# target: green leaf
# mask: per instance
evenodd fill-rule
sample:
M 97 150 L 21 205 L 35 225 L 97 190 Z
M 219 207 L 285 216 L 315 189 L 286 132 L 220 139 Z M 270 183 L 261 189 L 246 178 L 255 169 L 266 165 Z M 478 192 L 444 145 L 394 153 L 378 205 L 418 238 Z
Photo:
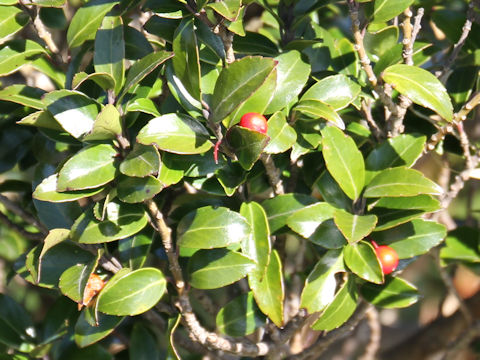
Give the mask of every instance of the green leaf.
M 21 84 L 16 84 L 3 88 L 0 92 L 0 100 L 8 101 L 13 102 L 30 107 L 36 109 L 40 110 L 44 108 L 41 98 L 45 93 L 43 89 L 36 88 Z
M 9 346 L 19 349 L 23 346 L 28 345 L 28 342 L 33 343 L 32 335 L 35 335 L 35 329 L 32 320 L 26 311 L 14 300 L 10 297 L 4 294 L 0 294 L 0 342 Z
M 115 88 L 115 80 L 110 74 L 106 73 L 94 73 L 88 74 L 84 72 L 80 72 L 75 74 L 72 81 L 72 89 L 77 90 L 85 81 L 90 80 L 94 82 L 104 90 L 111 89 Z
M 69 133 L 76 138 L 80 139 L 86 134 L 92 130 L 94 123 L 99 111 L 99 105 L 94 100 L 79 92 L 67 90 L 58 90 L 46 94 L 43 99 L 46 108 L 54 117 L 61 126 Z
M 39 111 L 28 115 L 16 123 L 20 125 L 33 126 L 41 128 L 53 130 L 59 132 L 64 132 L 64 129 L 60 125 L 48 111 Z
M 127 155 L 120 165 L 119 169 L 122 174 L 129 176 L 144 177 L 158 173 L 160 168 L 160 156 L 157 149 L 153 146 L 135 143 L 132 150 Z
M 322 131 L 323 146 L 322 150 L 326 165 L 329 172 L 348 197 L 353 200 L 357 200 L 363 189 L 364 184 L 365 172 L 364 160 L 353 139 L 347 136 L 340 129 L 330 126 L 326 126 Z
M 122 18 L 119 16 L 105 16 L 96 34 L 95 39 L 94 64 L 95 72 L 100 73 L 106 73 L 112 76 L 115 81 L 115 93 L 118 94 L 123 84 L 125 67 L 124 63 L 125 51 L 125 47 Z
M 331 61 L 333 69 L 338 72 L 343 74 L 352 76 L 356 78 L 360 69 L 359 62 L 357 58 L 357 54 L 352 43 L 347 38 L 343 37 L 339 40 L 335 40 L 329 47 L 331 54 L 332 59 Z
M 317 189 L 321 196 L 321 197 L 331 205 L 337 208 L 343 209 L 348 211 L 352 211 L 352 202 L 342 190 L 338 184 L 333 178 L 328 171 L 324 171 L 318 178 L 315 182 L 314 186 L 316 191 Z
M 88 189 L 76 191 L 72 191 L 60 192 L 57 191 L 57 181 L 58 177 L 56 173 L 43 180 L 41 184 L 38 185 L 32 195 L 37 200 L 53 202 L 57 203 L 73 201 L 92 196 L 97 194 L 101 192 L 104 188 L 101 187 L 93 189 Z
M 413 134 L 401 134 L 384 142 L 373 150 L 369 154 L 365 161 L 366 173 L 366 184 L 382 170 L 392 167 L 404 166 L 408 168 L 415 164 L 416 160 L 421 156 L 425 147 L 426 137 Z
M 450 231 L 445 241 L 445 246 L 440 251 L 440 257 L 443 261 L 452 262 L 480 263 L 479 237 L 480 238 L 478 231 L 476 229 L 467 227 L 460 227 L 452 231 Z
M 382 198 L 375 203 L 373 209 L 369 212 L 378 216 L 378 222 L 375 231 L 380 231 L 394 227 L 419 217 L 425 213 L 429 213 L 437 211 L 441 209 L 441 205 L 438 200 L 428 195 L 419 195 L 412 197 L 406 197 L 390 198 L 386 197 Z
M 269 223 L 270 230 L 272 234 L 286 231 L 287 219 L 294 213 L 305 206 L 313 204 L 317 202 L 316 198 L 303 194 L 297 194 L 291 193 L 276 196 L 276 197 L 263 201 L 261 206 L 265 209 Z
M 329 331 L 339 327 L 349 319 L 354 312 L 357 306 L 357 300 L 358 296 L 356 291 L 355 282 L 353 276 L 349 276 L 346 282 L 342 286 L 335 296 L 334 300 L 330 303 L 317 321 L 311 326 L 315 330 Z
M 185 115 L 179 114 L 166 114 L 151 120 L 142 128 L 137 136 L 137 141 L 142 144 L 147 145 L 155 144 L 159 149 L 174 153 L 185 154 L 195 154 L 204 153 L 212 147 L 212 143 L 209 140 L 209 134 L 205 127 L 198 121 Z
M 375 0 L 373 15 L 373 23 L 380 23 L 388 21 L 399 15 L 413 3 L 413 0 Z
M 344 249 L 344 256 L 346 264 L 350 270 L 361 278 L 373 283 L 382 284 L 384 279 L 380 263 L 372 246 L 368 243 L 364 241 L 359 241 L 359 242 L 347 245 Z
M 131 112 L 136 111 L 141 112 L 152 115 L 156 117 L 160 116 L 161 114 L 157 108 L 156 104 L 150 99 L 146 98 L 136 98 L 132 101 L 128 102 L 126 109 L 127 112 Z
M 162 190 L 164 186 L 158 179 L 152 176 L 142 177 L 144 178 L 135 177 L 119 176 L 117 185 L 118 197 L 121 201 L 128 203 L 138 203 L 152 198 Z
M 232 63 L 227 67 L 223 69 L 216 83 L 212 99 L 211 107 L 210 121 L 215 122 L 220 122 L 246 101 L 265 81 L 275 68 L 275 63 L 273 59 L 258 57 L 246 57 Z
M 335 210 L 332 206 L 325 202 L 320 202 L 312 205 L 307 206 L 298 210 L 288 217 L 287 221 L 287 225 L 293 230 L 305 238 L 312 236 L 320 224 L 327 220 L 332 218 Z
M 119 240 L 118 246 L 119 254 L 119 259 L 128 267 L 132 269 L 137 269 L 142 267 L 145 263 L 151 247 L 153 239 L 153 237 L 143 233 L 140 233 L 133 236 L 123 239 Z
M 6 43 L 0 50 L 0 76 L 4 76 L 9 75 L 15 72 L 23 66 L 41 54 L 46 54 L 46 50 L 39 44 L 31 40 L 14 40 Z
M 375 55 L 381 58 L 386 53 L 390 51 L 397 43 L 399 34 L 399 30 L 398 26 L 391 25 L 393 26 L 387 26 L 377 31 L 370 31 L 370 29 L 365 33 L 364 38 L 364 45 L 367 52 Z
M 33 0 L 32 3 L 38 6 L 43 7 L 56 7 L 60 8 L 61 7 L 65 4 L 66 0 Z
M 206 24 L 199 19 L 195 21 L 195 33 L 199 40 L 215 53 L 219 59 L 225 59 L 226 55 L 225 54 L 225 49 L 221 40 L 218 36 L 216 36 Z M 198 1 L 197 6 L 198 8 Z
M 128 315 L 131 316 L 140 314 L 145 312 L 154 306 L 160 299 L 163 295 L 166 289 L 166 280 L 161 271 L 155 268 L 141 268 L 141 269 L 130 271 L 119 271 L 109 280 L 98 296 L 96 306 L 99 311 L 111 315 L 124 316 Z
M 269 118 L 268 123 L 268 127 L 267 134 L 270 140 L 264 150 L 265 153 L 271 154 L 275 154 L 282 153 L 288 150 L 295 144 L 297 137 L 296 131 L 287 122 L 286 116 L 281 112 L 276 112 Z
M 345 124 L 341 118 L 331 106 L 318 100 L 303 100 L 295 106 L 294 110 L 306 115 L 311 118 L 315 119 L 322 118 L 330 122 L 335 125 L 341 129 L 345 129 Z
M 115 178 L 116 169 L 115 158 L 117 154 L 117 150 L 113 146 L 106 144 L 98 144 L 85 147 L 67 161 L 60 170 L 57 181 L 57 191 L 67 191 L 89 189 L 96 188 L 109 182 Z
M 93 128 L 83 139 L 83 141 L 102 140 L 110 140 L 115 139 L 122 134 L 122 128 L 120 114 L 114 105 L 108 103 L 101 111 L 96 118 L 94 123 Z
M 320 224 L 315 230 L 315 232 L 307 239 L 310 241 L 327 249 L 339 249 L 347 244 L 347 240 L 335 224 L 333 219 L 328 219 Z
M 207 249 L 197 251 L 190 259 L 188 265 L 188 270 L 190 279 L 190 283 L 192 287 L 200 289 L 213 289 L 225 286 L 235 282 L 245 277 L 255 266 L 255 262 L 251 259 L 240 253 L 231 251 L 227 249 Z
M 121 323 L 124 318 L 122 317 L 113 316 L 100 313 L 97 314 L 97 319 L 92 318 L 92 313 L 95 313 L 87 308 L 85 308 L 80 314 L 74 328 L 74 340 L 77 345 L 82 348 L 86 347 L 99 341 L 107 336 L 114 331 L 117 326 Z M 91 326 L 92 322 L 97 326 Z
M 240 243 L 250 236 L 251 230 L 249 225 L 245 218 L 239 214 L 224 207 L 218 207 L 206 206 L 188 213 L 180 222 L 177 228 L 177 232 L 178 244 L 183 247 L 201 249 L 208 249 L 228 246 L 232 244 Z
M 338 110 L 344 108 L 357 98 L 361 90 L 360 86 L 345 75 L 341 74 L 329 76 L 319 81 L 309 88 L 301 98 L 301 101 L 311 100 L 320 101 L 331 106 L 334 110 Z
M 222 167 L 215 171 L 216 178 L 223 188 L 227 196 L 232 196 L 240 185 L 246 181 L 248 173 L 246 172 L 238 162 L 233 162 L 230 164 Z
M 256 262 L 256 273 L 260 274 L 260 278 L 263 275 L 270 259 L 271 248 L 270 237 L 270 231 L 267 218 L 265 211 L 260 204 L 253 202 L 243 202 L 240 209 L 240 214 L 247 220 L 253 230 L 248 237 L 242 242 L 242 253 L 243 253 Z
M 273 113 L 286 107 L 299 95 L 306 83 L 310 74 L 310 65 L 302 60 L 300 52 L 293 50 L 274 57 L 277 62 L 277 84 L 272 98 L 265 112 L 267 114 Z
M 160 359 L 160 350 L 158 346 L 158 341 L 157 337 L 147 326 L 140 322 L 136 322 L 133 327 L 130 337 L 129 356 L 130 359 L 143 360 Z
M 131 60 L 137 60 L 153 52 L 154 50 L 152 46 L 143 33 L 131 26 L 124 25 L 123 28 L 124 33 L 125 49 L 125 58 Z
M 206 6 L 212 9 L 220 15 L 230 21 L 235 21 L 238 17 L 241 5 L 241 0 L 221 0 L 221 1 L 209 4 Z
M 104 16 L 119 2 L 114 0 L 93 0 L 77 10 L 71 21 L 67 34 L 67 41 L 70 48 L 76 48 L 83 44 L 86 40 L 94 40 L 97 30 L 101 26 Z
M 69 268 L 63 272 L 59 280 L 59 287 L 62 293 L 63 294 L 79 304 L 83 303 L 84 294 L 85 288 L 89 279 L 90 275 L 93 271 L 96 265 L 96 262 L 91 262 L 86 264 L 77 264 Z
M 268 141 L 268 136 L 254 130 L 252 130 L 239 126 L 234 126 L 227 132 L 227 140 L 236 155 L 241 166 L 247 171 L 251 169 L 260 156 Z
M 371 233 L 375 227 L 377 220 L 377 216 L 373 215 L 357 215 L 351 214 L 343 210 L 336 210 L 334 214 L 334 221 L 337 226 L 342 233 L 347 239 L 351 243 L 355 243 L 361 240 Z
M 411 284 L 405 280 L 397 277 L 388 277 L 384 285 L 377 285 L 370 283 L 366 283 L 361 287 L 360 291 L 364 299 L 376 306 L 384 308 L 402 308 L 407 307 L 417 302 L 420 297 L 416 288 Z
M 385 231 L 377 232 L 372 234 L 373 239 L 379 244 L 384 245 L 388 245 L 396 251 L 400 259 L 407 259 L 427 253 L 430 249 L 440 244 L 447 234 L 445 226 L 436 222 L 420 219 L 416 219 L 412 221 Z
M 418 67 L 401 64 L 397 64 L 389 67 L 383 71 L 382 77 L 384 81 L 392 85 L 397 91 L 411 99 L 414 103 L 430 109 L 434 111 L 447 121 L 451 122 L 453 119 L 453 107 L 449 96 L 443 84 L 432 74 L 426 70 Z
M 264 326 L 266 323 L 266 318 L 258 308 L 256 304 L 252 293 L 250 291 L 249 293 L 243 294 L 234 299 L 221 308 L 216 317 L 216 321 L 217 329 L 222 333 L 227 335 L 236 337 L 248 335 L 254 332 L 258 328 Z
M 172 48 L 175 55 L 172 59 L 173 68 L 176 75 L 185 86 L 188 92 L 197 100 L 201 100 L 200 79 L 200 65 L 199 52 L 194 27 L 194 21 L 193 17 L 187 17 L 182 20 L 180 24 L 176 29 L 174 34 Z
M 37 280 L 41 278 L 42 262 L 45 255 L 50 249 L 59 244 L 67 240 L 69 236 L 69 230 L 65 229 L 57 228 L 58 229 L 53 229 L 49 231 L 48 235 L 45 237 L 43 246 L 41 251 L 38 257 L 38 262 L 37 271 L 38 273 Z
M 367 186 L 363 195 L 365 198 L 378 197 L 393 197 L 414 196 L 420 194 L 442 195 L 443 189 L 438 185 L 424 176 L 421 172 L 403 167 L 397 167 L 384 170 L 374 177 Z
M 282 264 L 278 252 L 274 249 L 270 255 L 270 259 L 268 265 L 266 266 L 264 274 L 260 277 L 257 272 L 250 272 L 248 276 L 249 285 L 254 295 L 257 304 L 263 313 L 269 317 L 276 326 L 283 327 L 284 318 L 283 303 L 285 295 L 285 291 L 283 283 L 283 279 Z
M 322 310 L 330 304 L 334 299 L 337 282 L 335 277 L 336 273 L 345 271 L 343 260 L 343 254 L 341 250 L 329 250 L 317 263 L 314 268 L 308 276 L 306 280 L 304 288 L 301 295 L 301 302 L 300 307 L 307 309 L 309 313 L 317 312 Z
M 174 55 L 172 52 L 162 51 L 158 51 L 147 55 L 141 59 L 135 62 L 130 68 L 128 72 L 122 92 L 118 95 L 118 102 L 121 102 L 121 100 L 128 91 L 154 70 Z
M 91 211 L 84 212 L 75 222 L 71 230 L 71 235 L 72 239 L 81 243 L 94 244 L 108 242 L 129 237 L 137 233 L 147 225 L 147 214 L 141 205 L 135 204 L 129 204 L 110 202 L 107 207 L 108 220 L 100 221 L 96 219 Z

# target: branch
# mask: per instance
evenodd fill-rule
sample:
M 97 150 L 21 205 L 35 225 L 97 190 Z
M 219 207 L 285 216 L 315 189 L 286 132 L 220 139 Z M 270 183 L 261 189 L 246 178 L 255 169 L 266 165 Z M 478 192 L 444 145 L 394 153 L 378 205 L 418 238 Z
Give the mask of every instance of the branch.
M 457 359 L 458 353 L 467 347 L 476 337 L 480 335 L 480 321 L 477 321 L 469 327 L 466 331 L 462 333 L 451 343 L 444 356 L 442 360 L 453 360 Z
M 280 195 L 285 193 L 285 188 L 284 190 L 283 182 L 280 176 L 280 170 L 276 167 L 271 155 L 263 153 L 260 158 L 266 170 L 267 175 L 271 186 L 275 195 Z
M 376 355 L 378 351 L 380 346 L 381 336 L 381 325 L 379 319 L 378 311 L 374 307 L 370 307 L 366 313 L 366 317 L 370 330 L 370 337 L 369 342 L 366 347 L 365 352 L 359 360 L 372 360 L 376 359 Z
M 385 135 L 383 131 L 377 124 L 373 118 L 371 110 L 371 101 L 365 99 L 361 101 L 362 113 L 363 113 L 368 124 L 375 138 L 379 141 L 385 137 Z
M 0 194 L 0 203 L 4 205 L 6 209 L 12 212 L 22 218 L 26 222 L 32 225 L 38 229 L 42 235 L 46 236 L 48 233 L 48 229 L 42 224 L 32 215 L 23 209 L 18 205 L 6 197 Z

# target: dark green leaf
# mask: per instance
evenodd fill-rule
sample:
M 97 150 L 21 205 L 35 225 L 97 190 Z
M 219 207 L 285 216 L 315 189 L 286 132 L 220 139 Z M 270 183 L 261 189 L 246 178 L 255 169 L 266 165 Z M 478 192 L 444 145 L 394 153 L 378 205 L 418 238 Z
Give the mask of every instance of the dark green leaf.
M 94 82 L 104 90 L 111 89 L 115 88 L 115 80 L 110 74 L 106 73 L 94 73 L 88 74 L 84 72 L 80 72 L 75 74 L 72 81 L 72 89 L 75 90 L 79 88 L 85 81 L 90 80 Z
M 315 182 L 314 186 L 315 186 L 318 191 L 323 199 L 333 206 L 344 210 L 351 211 L 352 206 L 352 202 L 341 189 L 338 184 L 333 178 L 328 171 L 324 171 Z
M 334 70 L 338 72 L 346 75 L 350 75 L 356 77 L 360 69 L 359 65 L 359 61 L 357 59 L 357 54 L 352 43 L 347 38 L 343 37 L 339 40 L 337 40 L 330 46 L 329 46 L 332 58 L 332 66 Z
M 364 44 L 365 48 L 369 53 L 374 54 L 379 57 L 381 57 L 388 52 L 396 45 L 398 40 L 399 30 L 397 26 L 392 25 L 383 28 L 377 31 L 369 31 L 365 32 L 364 39 Z
M 41 184 L 38 185 L 32 195 L 35 199 L 43 201 L 56 202 L 56 203 L 73 201 L 92 196 L 102 191 L 103 189 L 102 187 L 91 189 L 81 190 L 75 191 L 57 192 L 57 174 L 54 174 L 44 179 Z
M 337 226 L 342 233 L 347 239 L 351 243 L 355 243 L 359 241 L 364 238 L 372 232 L 377 222 L 377 217 L 374 215 L 357 215 L 351 214 L 343 210 L 336 210 L 334 214 L 334 221 Z
M 124 25 L 123 29 L 124 33 L 125 49 L 125 55 L 126 59 L 133 60 L 137 60 L 153 52 L 154 50 L 152 46 L 146 38 L 144 34 L 133 27 Z
M 368 243 L 364 241 L 361 241 L 356 243 L 347 245 L 344 249 L 344 256 L 346 264 L 351 271 L 363 279 L 375 283 L 380 284 L 384 282 L 384 279 L 380 263 L 376 255 L 374 248 Z
M 227 196 L 232 196 L 235 192 L 239 186 L 245 182 L 247 178 L 247 173 L 238 162 L 234 162 L 215 171 L 216 178 L 223 188 Z
M 147 328 L 146 326 L 139 322 L 136 322 L 133 327 L 130 337 L 129 356 L 130 359 L 141 360 L 155 360 L 160 359 L 160 351 L 158 347 L 158 340 L 154 333 Z
M 139 233 L 134 236 L 119 240 L 118 246 L 119 254 L 119 259 L 128 267 L 132 269 L 136 269 L 140 268 L 144 265 L 150 250 L 153 239 L 152 236 L 147 236 L 149 235 L 143 233 Z
M 204 153 L 213 146 L 209 139 L 209 134 L 205 127 L 198 121 L 185 115 L 177 114 L 166 114 L 151 120 L 142 128 L 137 136 L 137 142 L 147 145 L 155 144 L 159 149 L 175 153 L 184 154 L 193 154 Z
M 371 283 L 367 283 L 361 287 L 360 291 L 365 300 L 377 306 L 385 308 L 402 308 L 407 307 L 417 302 L 420 297 L 415 287 L 407 281 L 397 277 L 388 277 L 384 285 L 376 285 Z
M 199 250 L 191 257 L 188 264 L 188 268 L 191 286 L 200 289 L 213 289 L 225 286 L 244 278 L 255 266 L 255 262 L 251 259 L 240 253 L 231 251 L 227 249 L 211 249 L 207 250 Z
M 125 269 L 118 272 L 109 280 L 98 296 L 96 307 L 99 311 L 111 315 L 123 316 L 127 315 L 131 316 L 140 314 L 148 310 L 156 304 L 163 295 L 166 289 L 166 281 L 164 276 L 161 271 L 155 268 L 142 268 L 137 270 L 132 271 Z
M 352 139 L 344 134 L 340 129 L 330 126 L 326 126 L 322 131 L 323 146 L 322 150 L 326 165 L 329 172 L 349 198 L 355 201 L 360 195 L 364 186 L 365 170 L 363 156 Z
M 96 262 L 92 262 L 85 264 L 77 264 L 69 268 L 63 272 L 59 280 L 59 287 L 62 293 L 63 294 L 79 304 L 83 303 L 84 294 L 85 288 L 89 279 L 90 275 L 96 266 Z
M 124 318 L 100 313 L 97 314 L 97 319 L 92 318 L 92 313 L 95 313 L 87 308 L 85 308 L 80 314 L 75 325 L 74 341 L 80 348 L 86 347 L 99 341 L 107 336 L 114 331 L 117 326 L 121 323 Z M 95 326 L 90 325 L 94 322 Z
M 28 347 L 27 342 L 33 343 L 32 335 L 35 335 L 35 329 L 32 320 L 26 311 L 14 300 L 10 297 L 4 294 L 0 294 L 0 342 L 18 349 L 23 345 Z
M 152 176 L 143 177 L 143 178 L 136 177 L 120 176 L 118 179 L 117 189 L 118 193 L 118 198 L 122 201 L 128 203 L 138 203 L 152 198 L 162 190 L 164 186 L 158 179 Z
M 240 164 L 245 170 L 250 170 L 259 158 L 268 141 L 268 136 L 256 131 L 239 126 L 235 126 L 228 130 L 227 137 L 228 142 L 234 151 Z
M 338 249 L 342 247 L 348 243 L 346 239 L 335 224 L 333 219 L 330 219 L 323 222 L 317 227 L 315 231 L 308 239 L 315 244 L 319 245 L 327 249 Z
M 467 227 L 460 227 L 448 233 L 445 242 L 445 247 L 441 248 L 440 252 L 440 256 L 443 261 L 453 262 L 458 261 L 469 263 L 476 263 L 480 262 L 480 252 L 479 248 L 480 238 L 478 231 L 476 229 Z

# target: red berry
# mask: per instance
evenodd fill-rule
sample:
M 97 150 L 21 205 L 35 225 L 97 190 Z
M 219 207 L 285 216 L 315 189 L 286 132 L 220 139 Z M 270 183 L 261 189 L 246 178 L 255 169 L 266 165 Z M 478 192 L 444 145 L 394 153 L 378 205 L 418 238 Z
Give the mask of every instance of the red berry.
M 393 272 L 397 268 L 399 261 L 398 254 L 394 249 L 389 246 L 384 245 L 378 246 L 373 240 L 371 245 L 373 245 L 377 256 L 379 260 L 384 274 L 387 275 Z
M 263 134 L 267 134 L 267 122 L 266 118 L 262 115 L 258 113 L 252 112 L 243 115 L 240 121 L 239 125 L 248 129 L 259 132 Z

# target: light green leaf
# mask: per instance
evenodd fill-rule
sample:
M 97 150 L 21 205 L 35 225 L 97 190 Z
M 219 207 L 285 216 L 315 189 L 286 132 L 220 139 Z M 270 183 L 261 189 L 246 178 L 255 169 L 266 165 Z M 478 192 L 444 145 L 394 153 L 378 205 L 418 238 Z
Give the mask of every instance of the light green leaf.
M 117 185 L 118 197 L 121 201 L 128 203 L 138 203 L 152 198 L 162 190 L 164 186 L 158 179 L 152 176 L 142 177 L 143 178 L 137 177 L 119 176 Z
M 39 54 L 47 54 L 46 49 L 36 42 L 29 40 L 14 40 L 6 43 L 0 50 L 0 76 L 5 76 L 14 73 L 24 65 L 35 59 Z
M 374 248 L 368 243 L 364 241 L 359 241 L 359 242 L 347 245 L 344 249 L 344 256 L 346 264 L 351 271 L 363 279 L 373 283 L 382 284 L 384 279 L 380 263 L 376 255 Z
M 325 202 L 321 202 L 310 205 L 298 210 L 288 217 L 287 221 L 287 225 L 293 230 L 305 238 L 309 238 L 313 234 L 320 224 L 327 220 L 332 218 L 335 211 L 335 208 Z
M 115 163 L 115 159 L 117 151 L 113 146 L 106 144 L 98 144 L 85 147 L 67 161 L 60 170 L 57 181 L 57 191 L 70 191 L 96 188 L 109 182 L 114 179 L 117 167 Z
M 341 129 L 345 129 L 345 124 L 341 118 L 331 106 L 318 100 L 303 100 L 295 106 L 294 110 L 306 115 L 311 118 L 315 119 L 322 118 L 330 122 L 335 125 Z
M 160 299 L 163 295 L 166 289 L 166 280 L 161 271 L 155 268 L 142 268 L 137 270 L 126 272 L 121 271 L 115 274 L 107 283 L 98 296 L 96 307 L 99 311 L 111 315 L 124 316 L 128 315 L 131 316 L 140 314 L 152 308 Z
M 414 196 L 420 194 L 442 195 L 443 189 L 438 185 L 424 176 L 421 172 L 403 167 L 397 167 L 384 170 L 374 177 L 367 186 L 363 196 L 368 198 L 375 197 L 391 197 Z
M 115 80 L 110 74 L 106 73 L 94 73 L 88 74 L 84 72 L 77 72 L 73 78 L 72 83 L 72 89 L 77 90 L 85 81 L 90 80 L 94 82 L 104 90 L 111 89 L 115 88 Z
M 96 265 L 96 262 L 92 262 L 87 264 L 77 264 L 69 268 L 63 272 L 60 278 L 59 283 L 59 287 L 63 295 L 67 296 L 74 301 L 81 304 L 83 301 L 84 295 L 84 291 L 91 273 Z
M 73 191 L 57 192 L 57 186 L 58 174 L 53 174 L 42 181 L 35 189 L 32 195 L 35 199 L 43 201 L 55 202 L 56 203 L 73 201 L 92 196 L 101 192 L 104 188 L 100 187 L 98 188 Z
M 285 152 L 289 149 L 295 144 L 297 137 L 296 131 L 287 122 L 286 116 L 281 112 L 276 112 L 269 118 L 268 122 L 268 126 L 267 135 L 271 138 L 264 150 L 265 153 L 272 154 L 276 154 Z
M 83 139 L 83 141 L 104 140 L 110 140 L 115 139 L 122 134 L 122 128 L 120 115 L 118 111 L 115 106 L 111 104 L 107 104 L 100 112 L 96 118 L 94 123 L 93 128 Z
M 360 290 L 364 299 L 376 306 L 384 308 L 402 308 L 407 307 L 415 303 L 419 300 L 420 296 L 415 286 L 414 286 L 405 280 L 397 277 L 389 277 L 383 285 L 376 285 L 371 283 L 367 283 L 362 286 Z
M 135 143 L 132 150 L 127 155 L 120 165 L 119 169 L 121 173 L 128 176 L 143 177 L 158 173 L 160 169 L 160 156 L 158 150 L 154 146 L 148 145 L 143 145 L 139 143 Z
M 415 66 L 410 66 L 402 64 L 397 64 L 389 67 L 383 71 L 382 77 L 385 81 L 393 86 L 397 91 L 411 99 L 414 103 L 430 109 L 434 111 L 447 121 L 451 122 L 453 119 L 453 107 L 449 96 L 443 84 L 432 74 L 426 70 Z
M 221 0 L 221 1 L 208 4 L 207 7 L 211 8 L 220 15 L 230 21 L 235 21 L 237 18 L 240 10 L 241 4 L 241 0 Z
M 151 245 L 153 240 L 153 236 L 145 234 L 142 232 L 134 236 L 119 240 L 118 245 L 119 255 L 119 259 L 131 269 L 136 269 L 141 268 L 144 264 L 150 251 Z
M 374 215 L 359 215 L 351 214 L 343 210 L 336 210 L 334 214 L 334 221 L 337 226 L 342 233 L 347 239 L 351 243 L 355 243 L 359 241 L 364 238 L 372 232 L 377 222 L 377 217 Z
M 349 198 L 355 200 L 359 197 L 363 189 L 365 176 L 365 171 L 364 160 L 362 154 L 358 149 L 353 139 L 347 136 L 339 129 L 331 126 L 327 126 L 321 131 L 323 139 L 323 146 L 322 150 L 328 171 Z
M 190 259 L 188 265 L 188 270 L 190 277 L 190 285 L 199 289 L 213 289 L 225 286 L 244 278 L 255 266 L 255 262 L 251 259 L 240 253 L 231 251 L 227 249 L 211 249 L 207 250 L 198 250 Z
M 246 219 L 239 214 L 224 207 L 215 208 L 211 206 L 206 206 L 188 213 L 180 222 L 177 228 L 177 232 L 178 244 L 183 247 L 201 249 L 208 249 L 220 247 L 224 247 L 244 241 L 251 233 L 251 229 Z
M 137 136 L 137 141 L 142 144 L 147 145 L 155 144 L 159 149 L 174 153 L 185 154 L 195 154 L 204 153 L 212 147 L 212 143 L 209 140 L 209 134 L 205 127 L 198 121 L 188 116 L 180 114 L 166 114 L 151 120 L 141 129 Z
M 21 84 L 16 84 L 3 88 L 0 92 L 0 100 L 8 101 L 16 103 L 40 110 L 44 108 L 41 98 L 45 93 L 43 89 L 36 88 Z
M 440 251 L 441 261 L 450 262 L 480 263 L 479 234 L 478 229 L 467 227 L 460 227 L 452 231 L 450 231 L 445 241 L 445 246 Z
M 413 0 L 375 0 L 373 15 L 373 22 L 380 23 L 388 21 L 399 15 L 413 3 Z

